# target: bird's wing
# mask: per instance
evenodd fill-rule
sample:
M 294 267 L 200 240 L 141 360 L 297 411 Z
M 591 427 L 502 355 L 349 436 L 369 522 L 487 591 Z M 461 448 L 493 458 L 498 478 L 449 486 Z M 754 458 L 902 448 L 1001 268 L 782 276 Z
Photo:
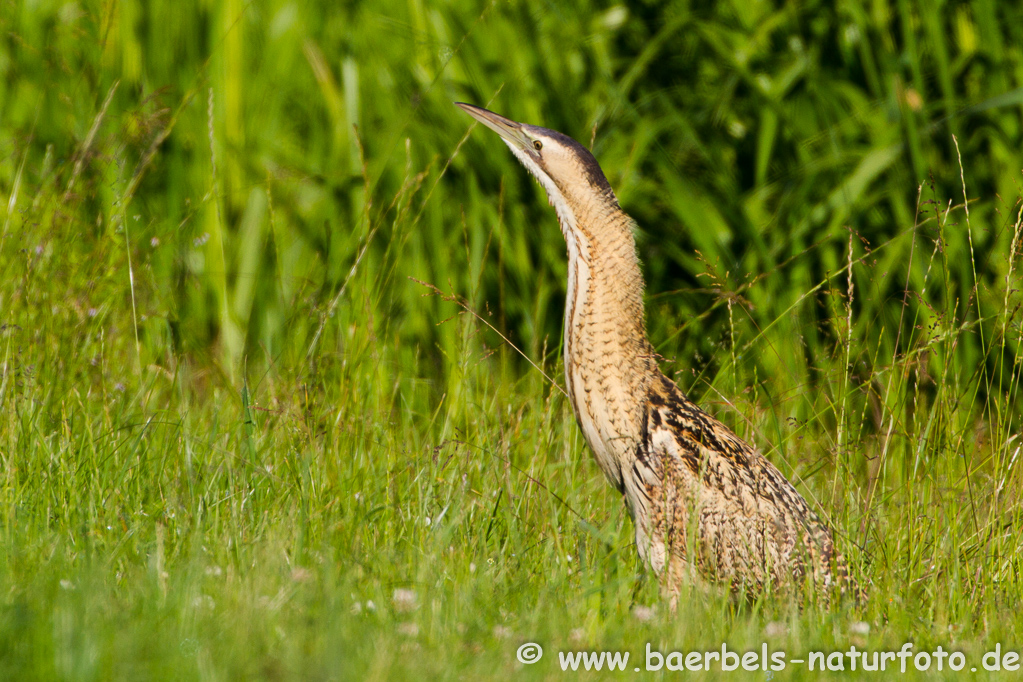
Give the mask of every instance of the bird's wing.
M 635 518 L 649 519 L 645 530 L 654 545 L 663 538 L 669 542 L 668 552 L 683 552 L 697 558 L 703 572 L 759 584 L 776 572 L 771 566 L 786 566 L 785 574 L 801 575 L 804 562 L 797 555 L 805 550 L 811 563 L 818 564 L 820 554 L 831 554 L 830 533 L 791 484 L 769 461 L 718 421 L 690 401 L 667 377 L 650 390 L 644 433 L 626 487 Z M 685 544 L 691 537 L 698 545 Z

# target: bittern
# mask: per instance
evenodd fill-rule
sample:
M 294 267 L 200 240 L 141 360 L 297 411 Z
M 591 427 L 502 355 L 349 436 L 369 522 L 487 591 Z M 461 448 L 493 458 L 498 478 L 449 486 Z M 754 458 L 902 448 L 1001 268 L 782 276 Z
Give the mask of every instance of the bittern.
M 634 524 L 639 557 L 659 576 L 673 610 L 685 585 L 728 584 L 733 591 L 756 597 L 770 587 L 808 581 L 826 599 L 835 574 L 845 574 L 835 559 L 831 532 L 782 473 L 756 449 L 690 400 L 658 367 L 657 356 L 646 335 L 642 277 L 633 236 L 634 222 L 623 210 L 592 152 L 561 132 L 513 121 L 480 107 L 457 103 L 465 112 L 498 134 L 515 156 L 539 180 L 555 210 L 567 245 L 568 277 L 564 329 L 564 372 L 567 394 L 578 423 L 602 472 L 624 498 Z

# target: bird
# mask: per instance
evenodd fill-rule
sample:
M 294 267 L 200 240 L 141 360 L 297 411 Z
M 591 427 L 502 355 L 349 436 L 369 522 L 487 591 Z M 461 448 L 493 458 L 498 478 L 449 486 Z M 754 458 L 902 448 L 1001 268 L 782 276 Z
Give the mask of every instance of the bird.
M 809 583 L 811 593 L 827 603 L 839 578 L 847 576 L 843 558 L 836 555 L 831 531 L 784 475 L 758 450 L 692 401 L 659 367 L 659 358 L 647 336 L 643 296 L 645 287 L 634 239 L 635 222 L 623 211 L 602 169 L 591 152 L 569 136 L 550 129 L 514 121 L 475 105 L 455 102 L 466 114 L 498 134 L 521 164 L 538 180 L 554 209 L 567 246 L 568 268 L 563 352 L 565 389 L 578 425 L 603 474 L 624 499 L 633 522 L 638 556 L 657 576 L 672 613 L 685 595 L 717 585 L 753 601 L 769 591 Z

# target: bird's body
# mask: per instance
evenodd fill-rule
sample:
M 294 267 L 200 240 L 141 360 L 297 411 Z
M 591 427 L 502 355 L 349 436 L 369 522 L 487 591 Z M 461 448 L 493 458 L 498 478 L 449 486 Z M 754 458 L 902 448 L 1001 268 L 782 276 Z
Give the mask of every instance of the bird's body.
M 684 585 L 702 582 L 729 584 L 733 589 L 755 596 L 771 585 L 788 585 L 808 579 L 825 595 L 832 580 L 833 543 L 830 532 L 780 471 L 757 451 L 692 402 L 659 369 L 656 355 L 646 336 L 643 297 L 644 284 L 636 254 L 632 219 L 623 211 L 593 155 L 574 140 L 555 131 L 514 122 L 481 108 L 459 104 L 466 112 L 500 134 L 519 160 L 537 177 L 556 210 L 568 249 L 568 284 L 564 336 L 566 389 L 578 423 L 603 473 L 624 496 L 635 525 L 637 548 L 642 559 L 660 576 L 674 606 Z

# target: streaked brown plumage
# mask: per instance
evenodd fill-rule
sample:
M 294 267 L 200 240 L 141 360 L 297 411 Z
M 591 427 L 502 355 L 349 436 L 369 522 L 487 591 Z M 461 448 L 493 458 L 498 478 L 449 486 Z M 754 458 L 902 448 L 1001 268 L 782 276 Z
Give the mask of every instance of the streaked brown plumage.
M 687 398 L 660 370 L 645 331 L 642 276 L 636 254 L 631 217 L 624 213 L 593 155 L 571 138 L 552 130 L 518 123 L 472 105 L 457 105 L 499 134 L 522 164 L 539 180 L 556 210 L 568 249 L 569 269 L 564 338 L 567 392 L 577 420 L 605 476 L 623 494 L 635 524 L 637 548 L 642 559 L 660 576 L 674 608 L 683 586 L 705 581 L 727 585 L 754 596 L 773 585 L 790 585 L 803 579 L 812 582 L 826 599 L 833 574 L 833 544 L 830 531 L 780 471 L 756 450 Z

